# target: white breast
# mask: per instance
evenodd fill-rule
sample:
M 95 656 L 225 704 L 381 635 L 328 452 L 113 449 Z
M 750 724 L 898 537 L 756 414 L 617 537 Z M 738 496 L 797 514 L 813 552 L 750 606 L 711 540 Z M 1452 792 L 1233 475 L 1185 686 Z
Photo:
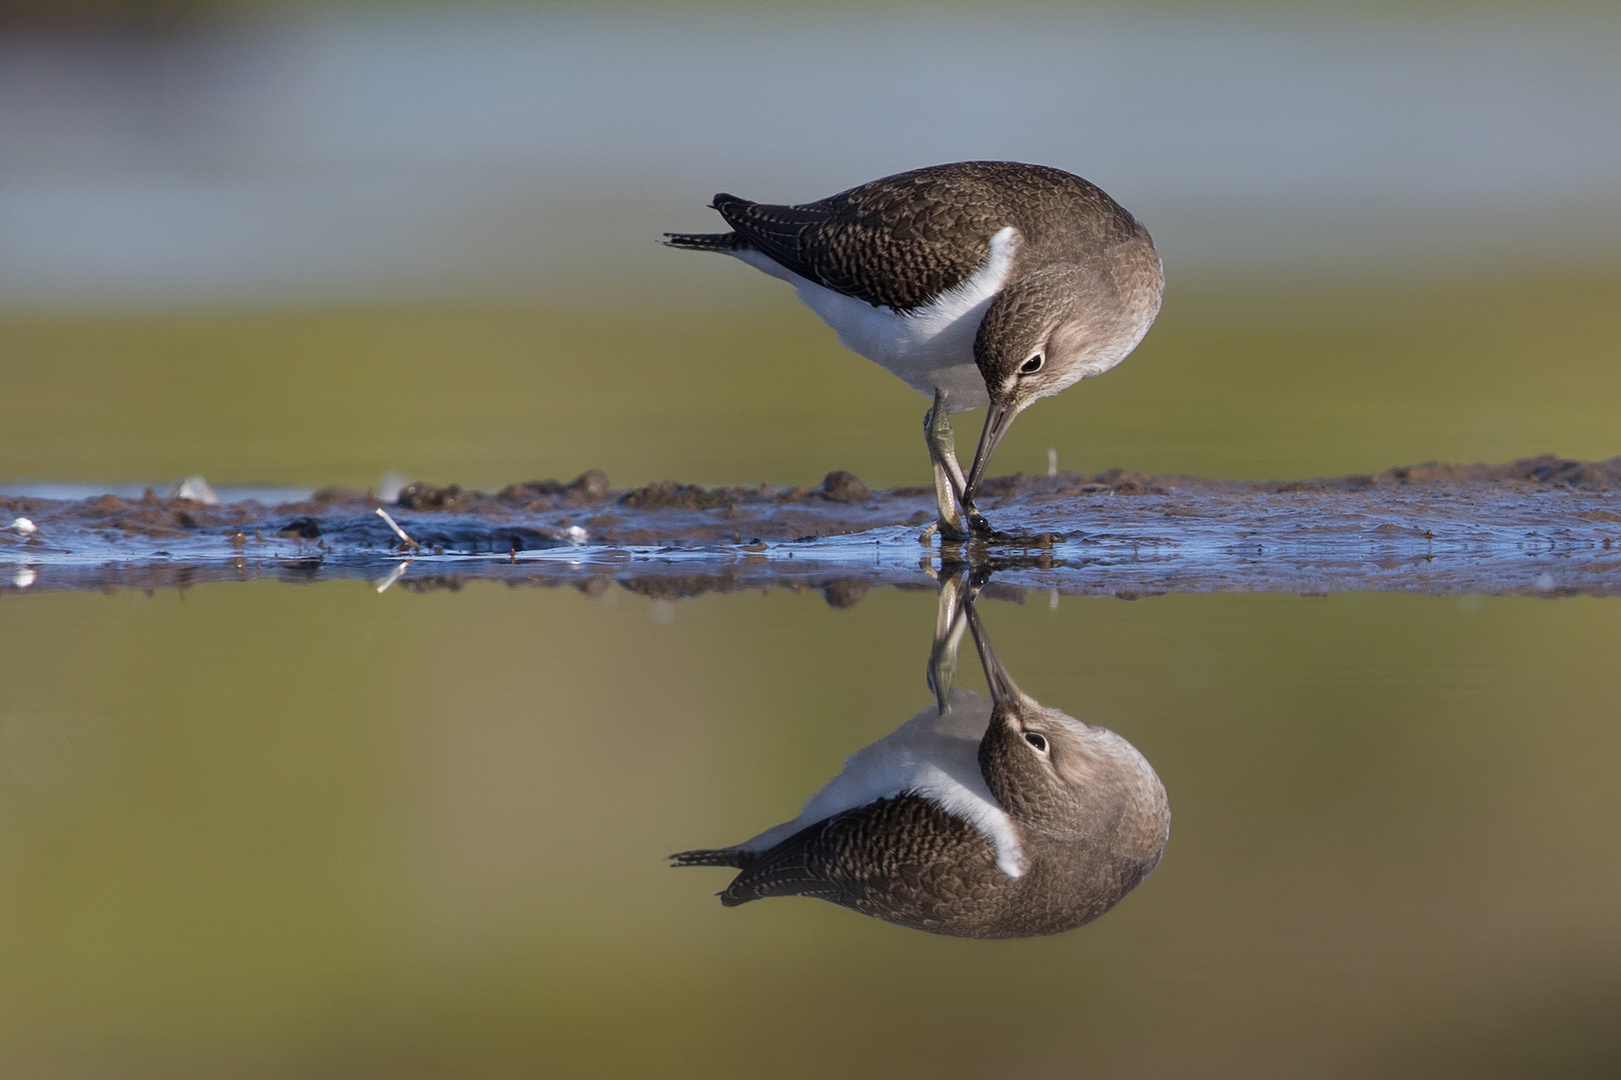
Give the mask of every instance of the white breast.
M 971 691 L 953 690 L 948 711 L 941 716 L 932 704 L 893 732 L 847 758 L 840 773 L 807 801 L 797 817 L 736 846 L 748 852 L 765 851 L 810 825 L 847 810 L 906 793 L 917 795 L 965 821 L 994 845 L 998 866 L 1011 877 L 1021 877 L 1026 865 L 1014 823 L 987 787 L 978 763 L 978 748 L 989 722 L 993 704 L 986 696 Z
M 922 393 L 932 396 L 937 388 L 947 391 L 951 412 L 987 405 L 988 397 L 973 355 L 973 343 L 983 314 L 1008 281 L 1021 234 L 1008 225 L 989 237 L 990 252 L 981 267 L 969 278 L 928 305 L 906 313 L 870 304 L 834 291 L 791 272 L 762 253 L 747 249 L 730 253 L 766 273 L 793 284 L 801 300 L 835 330 L 842 345 L 880 364 Z

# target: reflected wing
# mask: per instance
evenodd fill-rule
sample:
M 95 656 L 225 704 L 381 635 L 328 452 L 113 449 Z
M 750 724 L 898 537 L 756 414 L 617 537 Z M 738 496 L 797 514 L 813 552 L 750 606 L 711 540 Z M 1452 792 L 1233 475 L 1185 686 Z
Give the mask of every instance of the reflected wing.
M 891 800 L 882 801 L 845 811 L 804 828 L 761 854 L 746 866 L 721 895 L 723 905 L 732 906 L 768 897 L 783 896 L 812 896 L 849 906 L 863 895 L 873 879 L 884 872 L 880 862 L 872 857 L 872 833 Z
M 723 905 L 732 906 L 767 897 L 797 895 L 825 899 L 878 917 L 913 923 L 940 904 L 976 891 L 980 881 L 994 882 L 997 877 L 992 846 L 964 822 L 917 796 L 904 795 L 845 811 L 805 828 L 752 860 L 721 895 Z

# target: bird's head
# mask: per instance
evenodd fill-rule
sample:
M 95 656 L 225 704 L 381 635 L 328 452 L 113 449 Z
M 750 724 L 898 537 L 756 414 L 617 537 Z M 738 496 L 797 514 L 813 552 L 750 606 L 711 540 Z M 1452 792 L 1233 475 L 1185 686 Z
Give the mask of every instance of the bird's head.
M 1158 309 L 1160 283 L 1156 258 L 1152 274 L 1128 275 L 1123 291 L 1116 274 L 1106 267 L 1074 263 L 1055 264 L 1016 279 L 997 295 L 980 322 L 974 346 L 975 361 L 985 383 L 990 404 L 983 433 L 969 474 L 967 489 L 970 502 L 992 454 L 1017 415 L 1035 401 L 1058 393 L 1085 378 L 1101 374 L 1122 360 L 1142 338 Z

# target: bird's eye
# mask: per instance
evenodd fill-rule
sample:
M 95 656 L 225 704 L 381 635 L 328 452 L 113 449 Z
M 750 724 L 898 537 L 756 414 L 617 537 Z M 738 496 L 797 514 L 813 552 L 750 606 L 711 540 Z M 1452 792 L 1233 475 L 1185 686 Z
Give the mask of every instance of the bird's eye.
M 1024 740 L 1038 752 L 1043 753 L 1047 752 L 1048 748 L 1048 742 L 1046 738 L 1039 733 L 1033 731 L 1024 733 Z
M 1044 364 L 1044 357 L 1042 353 L 1038 353 L 1033 355 L 1022 364 L 1019 370 L 1020 375 L 1026 375 L 1033 374 L 1041 370 Z

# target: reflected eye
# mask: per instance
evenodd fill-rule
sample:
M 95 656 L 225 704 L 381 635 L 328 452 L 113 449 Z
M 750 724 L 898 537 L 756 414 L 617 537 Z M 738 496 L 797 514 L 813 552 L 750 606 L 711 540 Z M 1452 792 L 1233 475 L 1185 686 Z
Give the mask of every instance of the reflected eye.
M 1040 371 L 1044 364 L 1044 358 L 1043 354 L 1038 353 L 1033 355 L 1022 364 L 1019 370 L 1020 375 L 1028 375 Z
M 1025 741 L 1037 751 L 1041 753 L 1047 752 L 1048 748 L 1048 741 L 1044 736 L 1036 732 L 1025 732 L 1024 737 Z

